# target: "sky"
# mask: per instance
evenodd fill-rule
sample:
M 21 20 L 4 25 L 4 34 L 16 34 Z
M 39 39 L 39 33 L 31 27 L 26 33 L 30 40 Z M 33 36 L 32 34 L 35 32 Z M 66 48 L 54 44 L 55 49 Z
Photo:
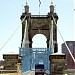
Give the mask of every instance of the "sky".
M 0 59 L 2 59 L 2 55 L 4 54 L 11 53 L 19 53 L 19 47 L 21 47 L 21 42 L 22 30 L 22 26 L 20 18 L 22 14 L 24 11 L 24 7 L 26 3 L 26 0 L 1 0 L 0 3 Z M 74 21 L 74 13 L 75 15 L 74 6 L 74 2 L 75 4 L 74 0 L 53 0 L 53 4 L 55 5 L 55 10 L 58 15 L 59 18 L 57 24 L 58 28 L 60 31 L 65 41 L 74 41 L 74 31 L 75 33 L 74 28 L 75 28 L 74 24 L 75 26 Z M 29 7 L 29 12 L 33 15 L 38 15 L 39 13 L 39 0 L 31 0 L 27 0 L 30 8 Z M 49 7 L 51 3 L 51 0 L 40 0 L 41 1 L 40 10 L 40 14 L 47 15 L 47 14 L 50 10 Z M 61 50 L 61 45 L 63 42 L 59 34 L 58 32 L 58 40 L 57 38 L 59 47 L 59 53 Z M 14 35 L 9 41 L 9 39 L 12 35 L 16 29 L 17 27 L 18 29 Z M 7 41 L 7 43 L 4 47 L 4 45 Z

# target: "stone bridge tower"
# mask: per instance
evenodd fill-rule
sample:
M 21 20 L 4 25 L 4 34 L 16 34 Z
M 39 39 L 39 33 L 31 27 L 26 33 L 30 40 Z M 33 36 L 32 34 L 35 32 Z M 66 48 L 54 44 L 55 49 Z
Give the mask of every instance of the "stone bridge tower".
M 29 11 L 29 6 L 26 2 L 25 8 L 24 6 L 25 10 L 25 11 L 26 12 L 22 13 L 20 20 L 21 18 L 22 24 L 22 40 L 21 47 L 30 48 L 32 48 L 32 39 L 34 35 L 38 34 L 42 34 L 46 36 L 47 40 L 46 44 L 47 42 L 47 48 L 49 48 L 51 44 L 50 41 L 51 41 L 50 37 L 53 36 L 53 42 L 54 48 L 54 52 L 55 54 L 58 50 L 57 37 L 57 26 L 55 24 L 56 21 L 57 24 L 58 16 L 56 12 L 54 12 L 54 6 L 51 2 L 50 8 L 50 12 L 46 15 L 31 15 L 31 13 Z M 51 32 L 51 26 L 53 23 L 53 34 Z M 52 22 L 53 19 L 54 16 L 55 21 L 54 23 L 54 20 L 52 24 L 51 20 Z

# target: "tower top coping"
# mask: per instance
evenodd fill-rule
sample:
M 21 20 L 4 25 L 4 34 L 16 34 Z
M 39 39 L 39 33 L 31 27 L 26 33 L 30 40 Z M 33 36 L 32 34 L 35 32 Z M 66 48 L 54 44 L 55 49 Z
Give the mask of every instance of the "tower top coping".
M 51 5 L 53 5 L 53 2 L 51 0 Z
M 54 5 L 53 0 L 51 0 L 51 5 Z
M 26 1 L 26 5 L 28 5 L 28 4 L 27 0 Z

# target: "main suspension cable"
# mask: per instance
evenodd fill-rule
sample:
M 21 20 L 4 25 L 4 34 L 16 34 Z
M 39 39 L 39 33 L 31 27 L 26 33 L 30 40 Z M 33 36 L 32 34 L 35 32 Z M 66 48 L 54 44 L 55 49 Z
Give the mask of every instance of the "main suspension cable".
M 4 44 L 0 49 L 0 52 L 2 50 L 11 39 L 17 31 L 21 25 L 19 25 L 13 33 Z M 25 16 L 21 22 L 21 23 L 25 20 L 26 16 Z
M 65 44 L 65 45 L 67 48 L 75 64 L 75 59 L 71 52 L 69 48 L 62 35 L 59 29 L 58 30 L 58 26 L 57 29 L 62 39 Z M 57 26 L 54 16 L 52 15 L 55 25 Z

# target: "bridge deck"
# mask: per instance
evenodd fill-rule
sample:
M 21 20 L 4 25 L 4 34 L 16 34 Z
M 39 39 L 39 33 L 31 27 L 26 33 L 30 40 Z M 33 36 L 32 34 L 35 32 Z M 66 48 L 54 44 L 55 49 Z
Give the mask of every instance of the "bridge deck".
M 24 75 L 35 75 L 35 71 L 29 71 L 24 73 L 22 74 Z M 45 73 L 44 75 L 46 75 Z M 48 74 L 47 73 L 47 75 L 48 75 Z

